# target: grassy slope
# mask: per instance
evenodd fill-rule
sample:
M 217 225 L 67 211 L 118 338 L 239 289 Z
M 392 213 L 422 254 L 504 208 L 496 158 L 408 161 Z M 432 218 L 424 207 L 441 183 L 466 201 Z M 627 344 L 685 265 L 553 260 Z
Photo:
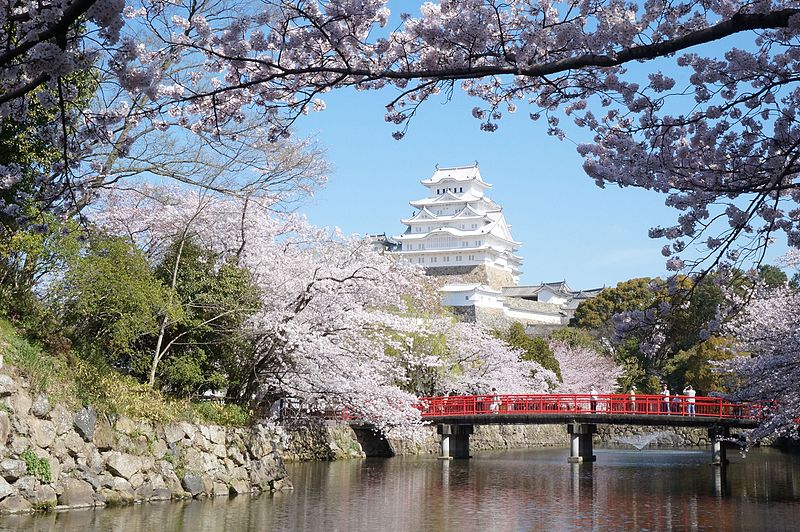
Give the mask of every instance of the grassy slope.
M 171 399 L 108 366 L 99 367 L 71 354 L 55 356 L 23 338 L 7 320 L 0 319 L 0 351 L 5 361 L 4 372 L 14 375 L 15 370 L 29 381 L 34 392 L 45 393 L 53 403 L 61 402 L 74 411 L 84 405 L 92 405 L 100 412 L 122 414 L 133 418 L 164 422 L 186 420 L 236 426 L 246 424 L 251 417 L 238 406 L 206 402 L 195 403 L 187 400 Z

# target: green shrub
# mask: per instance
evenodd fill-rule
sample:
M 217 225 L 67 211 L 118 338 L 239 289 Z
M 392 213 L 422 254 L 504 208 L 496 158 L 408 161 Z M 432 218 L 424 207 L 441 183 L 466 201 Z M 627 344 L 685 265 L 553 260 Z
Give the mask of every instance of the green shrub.
M 247 426 L 252 420 L 253 416 L 253 412 L 238 405 L 234 404 L 224 404 L 210 401 L 195 403 L 195 409 L 203 421 L 214 424 L 226 426 Z
M 49 461 L 47 459 L 38 457 L 30 448 L 21 454 L 21 458 L 25 461 L 28 474 L 33 475 L 39 479 L 43 483 L 51 483 L 51 470 Z

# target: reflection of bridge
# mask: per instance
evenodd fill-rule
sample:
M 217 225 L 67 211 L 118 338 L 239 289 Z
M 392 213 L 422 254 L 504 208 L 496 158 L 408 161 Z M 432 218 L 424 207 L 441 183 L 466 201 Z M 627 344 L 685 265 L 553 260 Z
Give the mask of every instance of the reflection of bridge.
M 751 428 L 756 426 L 764 413 L 763 405 L 757 404 L 728 402 L 720 398 L 704 397 L 671 396 L 668 401 L 661 395 L 626 395 L 552 394 L 548 395 L 493 395 L 422 397 L 418 405 L 423 419 L 437 423 L 441 441 L 441 458 L 469 458 L 469 437 L 475 425 L 490 424 L 566 424 L 571 441 L 569 462 L 594 461 L 592 438 L 597 424 L 708 427 L 709 439 L 713 442 L 712 463 L 717 464 L 725 463 L 725 453 L 721 439 L 729 436 L 729 428 Z

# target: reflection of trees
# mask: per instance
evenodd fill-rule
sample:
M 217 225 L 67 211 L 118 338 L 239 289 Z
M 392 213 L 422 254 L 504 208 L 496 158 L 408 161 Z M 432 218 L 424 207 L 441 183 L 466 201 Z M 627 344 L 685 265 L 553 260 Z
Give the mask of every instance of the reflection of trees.
M 162 530 L 166 532 L 233 530 L 339 530 L 395 532 L 411 531 L 578 530 L 621 530 L 762 529 L 765 518 L 773 529 L 794 529 L 800 497 L 800 464 L 796 458 L 776 451 L 752 451 L 744 461 L 735 455 L 724 480 L 708 462 L 708 454 L 672 451 L 599 453 L 597 464 L 569 465 L 563 449 L 483 453 L 473 460 L 444 463 L 431 457 L 354 460 L 289 465 L 294 491 L 211 500 L 138 505 L 134 507 L 60 513 L 40 516 L 0 516 L 0 529 L 49 531 L 72 530 Z M 720 482 L 729 489 L 717 489 Z

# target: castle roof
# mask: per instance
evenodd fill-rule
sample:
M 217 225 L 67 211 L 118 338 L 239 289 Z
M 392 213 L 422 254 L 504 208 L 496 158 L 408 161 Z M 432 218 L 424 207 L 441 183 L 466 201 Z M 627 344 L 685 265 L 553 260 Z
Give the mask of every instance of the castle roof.
M 447 181 L 463 182 L 470 181 L 474 181 L 486 188 L 491 188 L 491 186 L 483 181 L 481 177 L 479 168 L 477 164 L 467 166 L 463 166 L 444 168 L 440 168 L 437 166 L 433 174 L 429 179 L 420 181 L 422 184 L 427 186 L 436 184 Z

